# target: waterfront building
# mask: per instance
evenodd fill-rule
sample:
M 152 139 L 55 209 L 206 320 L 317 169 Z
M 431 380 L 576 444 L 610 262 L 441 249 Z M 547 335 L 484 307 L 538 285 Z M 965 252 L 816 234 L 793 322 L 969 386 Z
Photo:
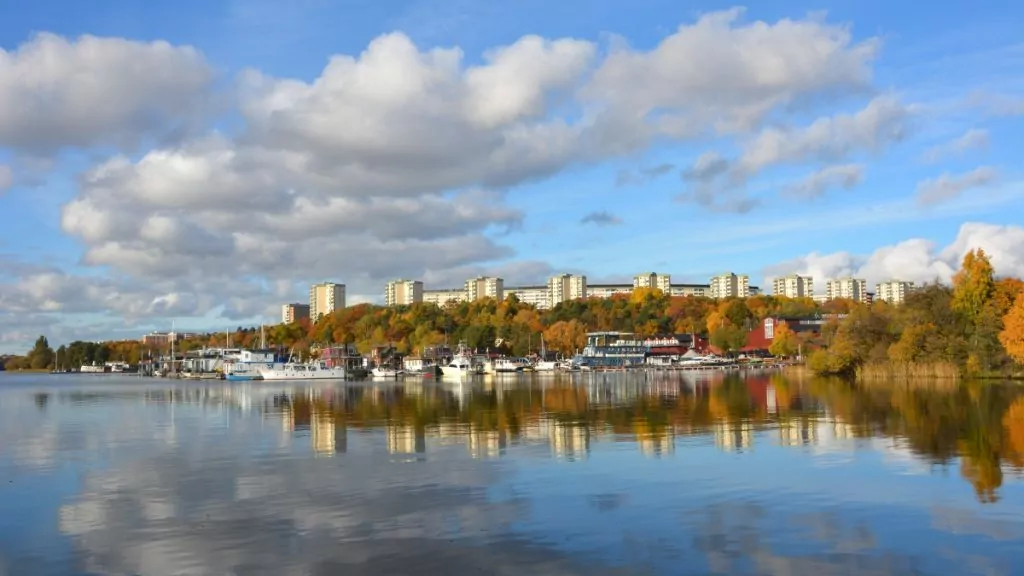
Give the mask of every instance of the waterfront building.
M 504 282 L 502 278 L 481 276 L 466 281 L 464 287 L 467 300 L 472 302 L 484 298 L 492 298 L 500 302 L 504 299 Z
M 282 313 L 281 322 L 285 324 L 291 324 L 303 318 L 310 318 L 310 306 L 306 304 L 296 303 L 291 303 L 282 305 Z
M 906 296 L 914 290 L 915 286 L 913 282 L 903 281 L 894 279 L 889 281 L 877 284 L 876 287 L 875 298 L 892 304 L 900 304 L 905 301 Z
M 315 284 L 310 287 L 309 294 L 309 314 L 311 319 L 315 321 L 325 315 L 330 314 L 337 310 L 345 308 L 346 290 L 345 285 L 331 282 L 323 282 L 325 283 Z
M 711 278 L 709 282 L 709 296 L 712 298 L 728 298 L 732 297 L 741 298 L 746 298 L 752 295 L 752 290 L 749 284 L 749 276 L 745 275 L 737 275 L 733 273 L 726 273 Z
M 423 302 L 424 296 L 423 283 L 419 281 L 400 279 L 389 282 L 386 286 L 385 291 L 385 305 L 389 306 L 410 305 Z
M 425 303 L 431 303 L 442 307 L 451 302 L 457 303 L 466 301 L 466 290 L 450 288 L 448 289 L 426 290 L 423 291 L 422 301 Z
M 518 300 L 523 303 L 532 305 L 539 309 L 545 309 L 549 308 L 549 291 L 547 286 L 525 286 L 523 287 L 512 287 L 505 289 L 505 298 L 515 295 Z
M 548 292 L 548 306 L 551 307 L 557 306 L 561 302 L 584 298 L 588 297 L 587 281 L 586 276 L 581 275 L 564 274 L 548 278 L 547 288 Z
M 813 278 L 808 276 L 802 276 L 794 274 L 783 277 L 775 278 L 773 282 L 773 294 L 776 296 L 781 296 L 789 298 L 798 298 L 813 297 Z
M 653 272 L 636 275 L 633 280 L 633 288 L 655 288 L 660 290 L 666 294 L 670 294 L 671 290 L 671 277 L 667 274 L 661 274 Z
M 859 302 L 866 303 L 868 298 L 867 284 L 865 279 L 848 277 L 829 280 L 826 285 L 826 300 L 840 299 L 847 299 Z

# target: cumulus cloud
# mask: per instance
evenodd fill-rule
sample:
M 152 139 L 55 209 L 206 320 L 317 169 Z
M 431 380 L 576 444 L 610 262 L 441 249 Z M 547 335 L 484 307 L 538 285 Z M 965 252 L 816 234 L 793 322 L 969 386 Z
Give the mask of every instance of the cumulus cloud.
M 53 34 L 42 33 L 9 52 L 0 49 L 0 146 L 36 154 L 47 154 L 66 147 L 88 147 L 96 145 L 136 145 L 145 137 L 164 138 L 179 132 L 204 113 L 210 102 L 209 93 L 214 77 L 212 70 L 200 53 L 193 48 L 176 46 L 161 41 L 146 43 L 117 38 L 102 38 L 86 35 L 72 41 Z
M 1024 257 L 1018 248 L 1024 240 L 1024 227 L 995 225 L 986 223 L 969 222 L 962 225 L 954 241 L 942 248 L 929 240 L 917 238 L 880 248 L 868 256 L 842 252 L 824 254 L 816 252 L 766 267 L 764 273 L 766 277 L 775 277 L 793 273 L 811 276 L 822 285 L 825 280 L 848 276 L 867 279 L 870 288 L 879 282 L 896 279 L 921 283 L 935 281 L 950 282 L 954 273 L 959 268 L 965 254 L 972 249 L 982 248 L 989 254 L 996 274 L 1008 276 L 1024 276 Z
M 592 224 L 601 227 L 619 225 L 623 223 L 623 220 L 619 217 L 614 215 L 607 211 L 594 211 L 583 216 L 580 221 L 581 224 Z
M 840 187 L 848 191 L 862 182 L 865 168 L 859 164 L 845 164 L 826 167 L 808 176 L 802 180 L 788 186 L 784 190 L 784 194 L 791 197 L 801 199 L 812 199 L 821 197 L 831 188 Z
M 501 239 L 526 217 L 507 200 L 511 187 L 613 157 L 636 157 L 654 142 L 710 134 L 746 137 L 739 159 L 705 154 L 683 175 L 696 189 L 692 199 L 712 210 L 743 212 L 757 204 L 744 194 L 718 195 L 715 178 L 734 183 L 774 164 L 839 160 L 857 150 L 873 150 L 900 135 L 904 106 L 891 97 L 878 97 L 860 114 L 824 118 L 805 128 L 778 128 L 850 93 L 870 93 L 878 40 L 855 42 L 849 28 L 817 18 L 748 23 L 739 9 L 707 14 L 682 25 L 649 51 L 615 44 L 606 52 L 589 40 L 528 36 L 489 50 L 470 65 L 459 48 L 419 48 L 402 32 L 379 36 L 358 55 L 335 54 L 312 80 L 276 77 L 250 69 L 237 81 L 238 133 L 194 135 L 193 125 L 208 109 L 214 76 L 202 55 L 188 47 L 85 36 L 74 41 L 45 34 L 0 57 L 0 145 L 33 154 L 67 148 L 159 142 L 140 155 L 131 150 L 101 161 L 80 176 L 78 194 L 62 207 L 61 228 L 84 244 L 83 264 L 105 269 L 118 278 L 118 286 L 99 284 L 91 297 L 52 286 L 49 299 L 29 299 L 21 288 L 7 288 L 9 310 L 104 311 L 136 316 L 209 312 L 222 305 L 226 316 L 267 309 L 270 298 L 292 298 L 275 289 L 326 277 L 348 284 L 351 294 L 379 294 L 381 281 L 392 277 L 449 278 L 453 271 L 498 269 L 516 254 Z M 643 183 L 675 169 L 669 163 L 624 174 L 620 183 Z M 584 222 L 607 226 L 620 221 L 612 214 L 585 215 Z M 100 297 L 107 288 L 119 290 L 116 303 Z
M 947 172 L 934 179 L 928 179 L 919 183 L 916 190 L 917 203 L 922 206 L 931 206 L 951 200 L 972 189 L 989 186 L 995 183 L 998 177 L 998 173 L 994 168 L 987 166 L 981 166 L 967 173 L 956 175 Z
M 927 162 L 936 162 L 945 157 L 960 155 L 972 150 L 987 148 L 990 142 L 989 132 L 984 129 L 973 128 L 968 130 L 963 134 L 949 141 L 937 146 L 931 148 L 925 152 L 924 157 Z

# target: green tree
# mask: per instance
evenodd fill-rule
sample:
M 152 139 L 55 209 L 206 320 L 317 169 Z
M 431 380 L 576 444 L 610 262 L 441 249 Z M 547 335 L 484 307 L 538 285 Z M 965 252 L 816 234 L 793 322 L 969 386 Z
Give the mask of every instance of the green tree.
M 726 323 L 712 331 L 710 337 L 710 343 L 727 355 L 744 347 L 746 343 L 747 333 L 742 328 Z
M 34 346 L 28 355 L 29 367 L 36 370 L 52 368 L 54 359 L 54 353 L 52 349 L 49 345 L 46 337 L 41 335 L 36 341 Z

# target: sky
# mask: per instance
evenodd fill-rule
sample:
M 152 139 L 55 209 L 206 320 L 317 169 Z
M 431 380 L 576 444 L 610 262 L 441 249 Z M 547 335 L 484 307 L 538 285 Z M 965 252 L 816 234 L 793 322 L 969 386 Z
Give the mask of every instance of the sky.
M 24 351 L 40 333 L 54 342 L 135 337 L 154 329 L 221 329 L 278 320 L 281 303 L 304 300 L 310 282 L 346 283 L 350 302 L 380 302 L 388 279 L 421 278 L 428 289 L 457 286 L 478 273 L 502 276 L 508 285 L 537 284 L 556 272 L 585 273 L 590 283 L 621 281 L 646 270 L 670 274 L 675 282 L 702 282 L 722 272 L 746 273 L 761 287 L 780 274 L 810 274 L 821 291 L 827 279 L 852 274 L 875 282 L 949 280 L 966 250 L 984 248 L 1000 275 L 1024 275 L 1024 198 L 1019 160 L 1024 130 L 1024 45 L 1019 36 L 1024 9 L 1005 2 L 902 4 L 877 1 L 724 3 L 583 1 L 488 3 L 453 0 L 365 1 L 153 0 L 146 3 L 0 0 L 0 278 L 0 353 Z

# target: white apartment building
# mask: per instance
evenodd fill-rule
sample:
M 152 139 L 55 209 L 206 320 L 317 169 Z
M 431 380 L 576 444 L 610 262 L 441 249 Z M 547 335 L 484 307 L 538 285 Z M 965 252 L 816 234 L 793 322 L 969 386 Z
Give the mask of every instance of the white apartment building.
M 633 289 L 632 285 L 626 284 L 603 284 L 601 285 L 588 285 L 587 289 L 588 297 L 597 298 L 609 298 L 618 294 L 631 295 Z
M 586 276 L 566 274 L 550 277 L 547 284 L 548 298 L 547 306 L 553 307 L 562 302 L 576 299 L 580 299 L 588 297 L 587 281 Z
M 461 302 L 466 301 L 466 291 L 463 289 L 441 289 L 437 290 L 423 290 L 422 301 L 425 303 L 431 303 L 442 307 L 451 302 Z
M 282 305 L 282 323 L 286 324 L 290 324 L 302 318 L 308 318 L 310 314 L 310 308 L 308 304 L 294 303 Z
M 505 290 L 505 298 L 515 295 L 518 300 L 523 303 L 532 305 L 539 309 L 546 309 L 550 307 L 549 290 L 548 286 L 525 286 L 523 287 L 510 287 Z
M 714 298 L 725 298 L 734 297 L 745 298 L 751 296 L 751 289 L 749 283 L 749 276 L 745 275 L 737 275 L 733 273 L 727 273 L 718 276 L 712 277 L 709 282 L 709 297 Z
M 310 318 L 315 321 L 324 315 L 332 313 L 336 310 L 345 308 L 346 289 L 344 284 L 340 284 L 328 282 L 317 284 L 310 286 L 309 295 L 309 310 Z
M 773 279 L 773 294 L 776 296 L 781 296 L 789 298 L 812 298 L 814 293 L 813 286 L 813 278 L 808 276 L 801 276 L 796 274 Z
M 701 297 L 705 297 L 709 292 L 710 286 L 706 284 L 670 284 L 670 296 Z
M 867 287 L 866 280 L 852 277 L 846 277 L 827 281 L 826 288 L 825 300 L 844 299 L 853 300 L 859 302 L 866 303 L 868 299 Z
M 385 289 L 385 305 L 390 306 L 409 305 L 423 302 L 424 296 L 423 283 L 419 281 L 400 279 L 389 282 Z
M 905 301 L 906 296 L 913 291 L 915 286 L 913 282 L 901 281 L 896 279 L 877 284 L 874 298 L 892 304 L 899 304 Z
M 637 275 L 633 280 L 633 288 L 655 288 L 660 290 L 666 294 L 670 294 L 671 290 L 671 276 L 668 274 L 662 274 L 651 272 Z
M 475 301 L 484 298 L 493 298 L 499 302 L 504 300 L 504 282 L 502 278 L 480 276 L 476 278 L 470 279 L 465 282 L 465 288 L 466 298 L 470 301 Z

